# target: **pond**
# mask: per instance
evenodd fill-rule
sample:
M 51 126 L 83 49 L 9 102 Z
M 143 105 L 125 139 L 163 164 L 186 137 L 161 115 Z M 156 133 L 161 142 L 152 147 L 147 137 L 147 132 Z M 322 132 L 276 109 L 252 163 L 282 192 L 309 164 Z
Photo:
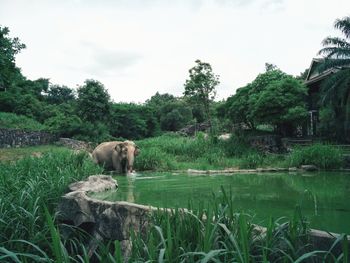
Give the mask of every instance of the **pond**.
M 231 190 L 234 203 L 237 211 L 244 211 L 254 216 L 254 223 L 266 225 L 270 216 L 275 219 L 285 216 L 292 218 L 297 204 L 301 207 L 302 213 L 308 220 L 312 228 L 339 233 L 350 233 L 350 172 L 288 173 L 267 173 L 220 175 L 196 175 L 172 173 L 151 173 L 147 172 L 129 176 L 115 176 L 120 187 L 116 190 L 93 194 L 93 198 L 112 201 L 127 201 L 142 204 L 163 207 L 188 207 L 188 200 L 193 200 L 194 204 L 201 201 L 208 202 L 213 199 L 213 193 L 217 196 L 222 195 L 221 186 L 229 193 Z

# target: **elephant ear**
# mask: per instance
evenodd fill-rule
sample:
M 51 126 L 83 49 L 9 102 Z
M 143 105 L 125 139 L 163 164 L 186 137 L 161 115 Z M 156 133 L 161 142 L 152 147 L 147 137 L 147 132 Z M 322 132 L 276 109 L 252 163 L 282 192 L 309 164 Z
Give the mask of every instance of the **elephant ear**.
M 140 152 L 140 148 L 136 145 L 135 144 L 135 148 L 134 155 L 137 156 Z
M 125 147 L 125 144 L 123 143 L 119 143 L 115 146 L 115 150 L 120 153 Z

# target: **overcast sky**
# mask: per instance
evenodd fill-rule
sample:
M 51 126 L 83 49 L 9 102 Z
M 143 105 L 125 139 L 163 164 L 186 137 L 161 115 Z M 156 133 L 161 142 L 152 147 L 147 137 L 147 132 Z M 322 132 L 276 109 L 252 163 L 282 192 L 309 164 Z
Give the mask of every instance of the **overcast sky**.
M 109 0 L 104 1 L 80 0 L 43 1 L 35 0 L 0 0 L 0 25 L 9 27 L 13 38 L 17 36 L 28 47 L 17 56 L 17 65 L 22 69 L 22 73 L 30 79 L 49 78 L 52 84 L 66 85 L 74 89 L 88 79 L 96 79 L 103 83 L 115 102 L 144 102 L 157 92 L 181 96 L 184 89 L 183 85 L 188 76 L 188 70 L 195 65 L 196 58 L 212 64 L 214 73 L 220 75 L 221 84 L 217 87 L 218 99 L 222 99 L 234 94 L 236 89 L 253 80 L 259 73 L 264 71 L 265 62 L 273 63 L 288 74 L 297 75 L 310 65 L 311 60 L 321 47 L 321 42 L 325 37 L 339 34 L 333 29 L 334 19 L 350 15 L 350 0 L 172 0 Z

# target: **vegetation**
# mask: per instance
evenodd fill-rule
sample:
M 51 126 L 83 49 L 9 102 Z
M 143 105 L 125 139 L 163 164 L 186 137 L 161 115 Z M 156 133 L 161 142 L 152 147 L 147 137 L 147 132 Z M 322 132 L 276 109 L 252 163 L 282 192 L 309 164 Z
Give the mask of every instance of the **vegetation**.
M 318 53 L 325 56 L 322 64 L 320 65 L 319 70 L 322 71 L 333 68 L 341 69 L 331 76 L 323 83 L 321 96 L 319 102 L 320 106 L 323 106 L 321 118 L 324 124 L 321 128 L 324 135 L 335 138 L 350 141 L 349 136 L 345 136 L 350 133 L 350 49 L 350 16 L 335 20 L 334 28 L 341 30 L 345 38 L 335 37 L 328 37 L 324 39 L 322 43 L 324 47 Z
M 226 262 L 234 260 L 240 262 L 256 261 L 260 262 L 311 262 L 324 261 L 341 262 L 346 256 L 348 252 L 343 234 L 334 244 L 344 244 L 342 254 L 336 256 L 332 254 L 332 247 L 325 251 L 317 251 L 313 250 L 308 234 L 308 226 L 305 220 L 297 210 L 294 218 L 288 221 L 284 219 L 270 220 L 266 234 L 259 233 L 251 222 L 252 218 L 243 212 L 235 211 L 232 195 L 223 191 L 223 196 L 217 197 L 213 196 L 213 200 L 208 204 L 201 203 L 197 208 L 190 205 L 191 212 L 185 213 L 176 208 L 172 213 L 158 212 L 151 216 L 150 230 L 142 235 L 133 235 L 133 244 L 130 261 L 134 262 L 157 261 L 177 262 L 181 261 L 190 262 Z M 67 150 L 57 149 L 38 158 L 28 157 L 20 160 L 15 163 L 0 163 L 0 262 L 89 262 L 93 260 L 101 262 L 122 262 L 123 258 L 119 242 L 103 244 L 96 240 L 97 248 L 90 259 L 88 251 L 88 241 L 93 238 L 82 232 L 73 238 L 65 239 L 61 236 L 54 215 L 57 204 L 67 185 L 71 182 L 82 179 L 87 175 L 100 173 L 101 169 L 92 163 L 84 153 L 75 154 Z
M 21 129 L 25 130 L 36 131 L 45 130 L 46 126 L 33 119 L 27 117 L 23 115 L 17 115 L 12 113 L 0 112 L 0 128 Z
M 145 237 L 135 236 L 133 240 L 133 248 L 131 261 L 186 262 L 328 262 L 339 262 L 347 257 L 348 249 L 344 247 L 344 252 L 336 258 L 332 253 L 331 247 L 328 251 L 320 251 L 314 250 L 310 242 L 307 224 L 297 207 L 294 217 L 290 221 L 282 218 L 276 220 L 270 219 L 266 232 L 262 234 L 251 221 L 251 216 L 234 211 L 233 197 L 222 189 L 224 196 L 220 198 L 213 196 L 213 201 L 208 204 L 200 204 L 198 208 L 191 207 L 191 212 L 187 213 L 177 208 L 171 213 L 159 212 L 152 217 L 153 225 L 151 231 L 145 232 Z M 342 235 L 335 243 L 348 242 Z
M 15 161 L 16 161 L 23 158 L 32 156 L 33 157 L 37 157 L 41 156 L 46 153 L 62 149 L 64 149 L 63 147 L 51 145 L 41 145 L 39 146 L 35 146 L 16 148 L 0 148 L 0 162 Z
M 298 167 L 302 165 L 312 164 L 321 169 L 336 169 L 342 166 L 343 160 L 342 152 L 340 149 L 329 145 L 316 144 L 306 147 L 298 148 L 294 149 L 291 154 L 288 158 L 289 165 L 291 166 Z
M 40 158 L 32 157 L 27 157 L 14 162 L 0 162 L 0 261 L 5 262 L 10 262 L 10 259 L 16 262 L 30 262 L 40 260 L 33 255 L 39 256 L 46 251 L 48 258 L 47 263 L 53 255 L 49 242 L 53 242 L 50 232 L 50 227 L 46 221 L 45 208 L 53 218 L 60 197 L 66 190 L 67 185 L 72 182 L 79 180 L 89 175 L 101 173 L 101 168 L 94 165 L 84 152 L 76 154 L 66 149 L 59 148 L 55 150 L 51 148 L 51 151 L 43 154 Z M 16 255 L 15 252 L 21 253 Z
M 186 79 L 184 95 L 191 98 L 194 101 L 202 105 L 206 115 L 209 124 L 211 124 L 210 106 L 210 102 L 213 101 L 216 95 L 215 87 L 219 84 L 219 76 L 213 74 L 211 65 L 209 63 L 201 62 L 200 60 L 196 60 L 196 66 L 195 66 L 189 70 L 190 77 L 187 81 Z
M 276 133 L 286 136 L 291 136 L 297 125 L 301 125 L 307 115 L 305 100 L 307 91 L 305 86 L 300 81 L 293 77 L 286 74 L 274 66 L 267 66 L 266 72 L 261 74 L 251 83 L 237 90 L 236 94 L 228 98 L 225 104 L 222 105 L 220 111 L 224 117 L 229 118 L 234 125 L 243 125 L 251 129 L 255 129 L 259 125 L 272 125 L 275 129 Z

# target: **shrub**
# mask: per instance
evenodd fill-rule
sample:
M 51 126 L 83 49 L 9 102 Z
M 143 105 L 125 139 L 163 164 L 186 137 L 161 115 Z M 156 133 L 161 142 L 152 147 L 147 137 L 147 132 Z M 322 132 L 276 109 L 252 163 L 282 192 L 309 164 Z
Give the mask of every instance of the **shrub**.
M 223 149 L 224 148 L 227 155 L 227 156 L 232 157 L 240 157 L 249 153 L 251 150 L 252 149 L 245 136 L 241 136 L 233 135 L 227 141 L 223 141 L 219 144 L 223 145 Z
M 158 148 L 154 147 L 145 147 L 147 148 L 142 148 L 140 155 L 135 159 L 135 169 L 140 170 L 168 170 L 173 169 L 173 165 L 171 160 L 169 156 Z
M 287 160 L 290 166 L 295 166 L 297 167 L 301 165 L 311 164 L 316 166 L 322 169 L 331 169 L 338 168 L 342 166 L 343 159 L 341 150 L 333 146 L 320 144 L 319 143 L 306 147 L 301 147 L 294 149 L 290 155 Z
M 23 115 L 18 115 L 13 113 L 1 112 L 0 113 L 0 128 L 5 128 L 20 129 L 32 131 L 36 131 L 45 130 L 46 126 L 40 123 L 35 120 L 30 118 Z

